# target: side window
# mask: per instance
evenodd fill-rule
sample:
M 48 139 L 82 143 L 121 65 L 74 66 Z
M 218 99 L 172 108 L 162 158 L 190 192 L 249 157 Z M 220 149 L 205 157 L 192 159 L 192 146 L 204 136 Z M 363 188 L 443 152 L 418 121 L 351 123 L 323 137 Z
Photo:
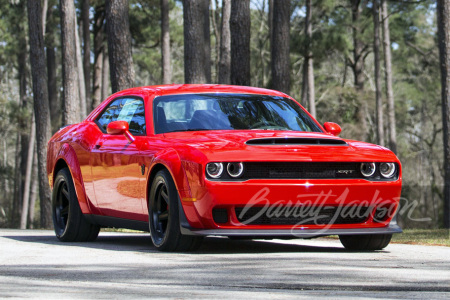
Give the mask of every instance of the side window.
M 105 132 L 108 124 L 113 121 L 124 121 L 128 122 L 129 126 L 129 130 L 131 134 L 138 135 L 145 135 L 146 133 L 145 114 L 143 101 L 141 99 L 131 98 L 122 98 L 113 101 L 104 111 L 97 119 L 96 121 L 100 128 Z

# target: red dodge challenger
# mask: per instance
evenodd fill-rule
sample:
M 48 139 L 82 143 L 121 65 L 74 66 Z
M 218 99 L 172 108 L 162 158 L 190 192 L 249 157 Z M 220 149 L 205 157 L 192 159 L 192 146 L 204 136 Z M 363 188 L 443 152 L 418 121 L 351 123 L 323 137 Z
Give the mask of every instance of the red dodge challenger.
M 82 122 L 61 128 L 49 141 L 47 167 L 49 183 L 52 188 L 52 210 L 55 233 L 60 241 L 91 241 L 96 238 L 101 227 L 125 228 L 149 231 L 155 248 L 164 251 L 188 251 L 198 249 L 205 235 L 224 236 L 234 239 L 307 238 L 338 234 L 343 245 L 349 250 L 380 250 L 388 245 L 393 233 L 401 232 L 395 218 L 401 192 L 401 165 L 397 157 L 384 147 L 337 137 L 341 130 L 336 123 L 319 124 L 296 100 L 281 92 L 259 88 L 221 85 L 166 85 L 134 88 L 116 93 L 109 97 Z

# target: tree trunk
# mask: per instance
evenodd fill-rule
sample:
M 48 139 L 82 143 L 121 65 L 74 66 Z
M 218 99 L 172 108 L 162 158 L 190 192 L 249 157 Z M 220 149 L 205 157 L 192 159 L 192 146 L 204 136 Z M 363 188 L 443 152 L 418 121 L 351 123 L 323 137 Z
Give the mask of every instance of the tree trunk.
M 306 78 L 306 82 L 308 103 L 308 107 L 310 114 L 314 117 L 316 117 L 315 98 L 314 70 L 313 59 L 313 54 L 311 49 L 312 39 L 312 7 L 311 0 L 306 0 L 306 9 L 305 32 L 306 39 L 305 50 L 305 62 L 306 72 L 305 70 Z
M 88 0 L 83 0 L 81 13 L 83 29 L 83 69 L 84 73 L 85 87 L 86 107 L 89 108 L 92 106 L 91 91 L 91 87 L 90 85 L 91 81 L 90 70 L 91 72 L 90 58 L 91 54 L 90 31 L 90 17 L 89 19 L 90 1 Z
M 40 202 L 40 210 L 41 214 L 40 221 L 41 228 L 50 228 L 52 223 L 51 212 L 51 208 L 50 189 L 48 184 L 46 168 L 47 152 L 47 143 L 51 136 L 50 131 L 50 117 L 47 84 L 47 76 L 45 63 L 44 40 L 43 42 L 41 15 L 41 5 L 40 1 L 27 0 L 30 43 L 30 57 L 33 87 L 34 107 L 36 122 L 37 150 L 38 156 L 38 170 Z
M 33 164 L 35 137 L 35 130 L 36 128 L 34 115 L 31 122 L 31 129 L 28 148 L 27 154 L 26 167 L 24 186 L 23 196 L 22 203 L 22 208 L 20 224 L 20 229 L 26 229 L 27 225 L 28 215 L 29 210 L 30 190 L 31 176 Z
M 56 72 L 56 59 L 55 48 L 52 46 L 47 46 L 46 50 L 47 56 L 47 62 L 48 84 L 49 102 L 50 108 L 50 112 L 52 124 L 52 132 L 56 132 L 61 126 L 61 120 L 60 116 L 61 112 L 61 105 L 58 99 L 57 81 Z
M 201 13 L 203 21 L 203 30 L 204 42 L 203 46 L 204 50 L 204 57 L 205 61 L 204 64 L 207 83 L 211 83 L 212 82 L 211 73 L 211 49 L 210 32 L 209 9 L 210 1 L 208 0 L 203 0 L 203 4 L 201 6 Z
M 77 71 L 76 49 L 76 45 L 75 41 L 76 37 L 74 1 L 66 0 L 60 0 L 60 13 L 62 45 L 62 58 L 63 80 L 63 104 L 64 102 L 63 122 L 65 125 L 78 123 L 80 120 L 80 106 L 78 78 Z
M 103 63 L 104 41 L 104 17 L 105 12 L 104 10 L 104 6 L 98 5 L 95 6 L 94 21 L 94 61 L 93 86 L 93 97 L 91 109 L 93 109 L 99 105 L 103 99 L 102 96 L 102 75 Z
M 442 116 L 443 126 L 444 158 L 444 215 L 444 224 L 445 228 L 450 228 L 450 135 L 450 57 L 450 2 L 443 0 L 438 0 L 437 5 L 438 25 L 440 62 L 442 93 Z
M 31 191 L 29 204 L 28 223 L 28 227 L 32 229 L 34 227 L 35 219 L 34 221 L 35 209 L 35 205 L 37 196 L 38 178 L 37 155 L 36 146 L 34 149 L 34 154 L 32 172 L 33 172 L 32 179 Z
M 274 2 L 273 9 L 273 34 L 271 46 L 271 60 L 272 82 L 272 87 L 276 90 L 289 94 L 290 90 L 290 50 L 289 46 L 290 42 L 290 0 L 278 0 Z
M 185 72 L 185 83 L 209 83 L 211 80 L 210 61 L 209 26 L 209 0 L 183 0 L 184 34 L 184 50 Z
M 112 89 L 112 93 L 133 87 L 135 75 L 133 67 L 131 36 L 129 22 L 129 5 L 128 0 L 106 0 L 106 22 L 110 70 L 110 74 Z
M 387 0 L 381 0 L 382 4 L 381 13 L 382 13 L 383 35 L 384 60 L 385 70 L 386 94 L 388 108 L 388 116 L 389 148 L 395 153 L 397 153 L 396 128 L 395 105 L 393 91 L 393 87 L 391 57 L 391 44 L 390 40 L 389 17 Z
M 56 20 L 53 14 L 53 5 L 50 5 L 47 11 L 45 15 L 47 15 L 47 21 L 48 25 L 45 28 L 45 41 L 46 51 L 47 65 L 48 85 L 49 101 L 51 121 L 51 131 L 56 132 L 60 128 L 62 124 L 61 119 L 61 103 L 59 100 L 59 95 L 57 87 L 57 75 L 56 54 L 55 31 L 57 28 Z
M 364 45 L 360 38 L 359 22 L 360 16 L 360 0 L 351 0 L 352 8 L 352 24 L 353 46 L 353 58 L 352 69 L 354 73 L 354 79 L 355 87 L 358 91 L 362 91 L 364 88 L 365 79 L 364 76 Z
M 304 106 L 309 112 L 308 104 L 309 106 L 308 99 L 308 61 L 305 56 L 304 59 L 302 69 L 302 83 L 301 98 L 301 102 Z
M 250 27 L 251 23 L 250 14 L 250 0 L 241 0 L 239 1 L 232 1 L 231 6 L 230 28 L 231 38 L 231 84 L 248 86 L 251 84 L 250 79 Z
M 218 73 L 220 58 L 220 42 L 221 36 L 219 31 L 220 21 L 219 22 L 220 16 L 219 9 L 219 4 L 218 0 L 215 0 L 215 8 L 214 10 L 210 9 L 210 23 L 212 23 L 214 37 L 215 39 L 215 57 L 214 61 L 215 77 L 215 82 L 218 82 L 219 78 L 219 71 Z
M 47 21 L 48 4 L 48 0 L 43 0 L 42 15 L 42 33 L 44 37 L 45 37 Z
M 353 51 L 353 57 L 350 61 L 350 65 L 354 75 L 354 85 L 357 92 L 361 94 L 364 89 L 365 80 L 364 73 L 364 63 L 366 52 L 367 51 L 365 46 L 361 39 L 362 30 L 360 28 L 360 17 L 361 13 L 360 6 L 361 0 L 351 0 L 352 19 L 352 23 Z M 359 108 L 358 115 L 359 122 L 361 123 L 361 135 L 359 138 L 364 141 L 368 140 L 367 139 L 368 128 L 366 116 L 368 109 L 366 101 L 362 98 L 361 105 Z
M 26 171 L 26 166 L 28 143 L 29 137 L 27 133 L 29 129 L 29 123 L 27 119 L 23 118 L 19 118 L 18 126 L 19 128 L 17 135 L 16 153 L 15 186 L 15 192 L 12 220 L 14 227 L 19 226 L 20 222 L 20 215 L 22 204 L 22 200 L 25 178 L 23 175 Z M 19 104 L 20 108 L 23 112 L 27 111 L 27 101 L 28 103 L 27 95 L 27 61 L 28 57 L 27 53 L 26 40 L 25 36 L 21 36 L 20 43 L 19 42 L 20 47 L 18 55 L 18 66 L 19 88 Z
M 107 47 L 104 47 L 103 52 L 103 57 L 102 78 L 102 94 L 101 99 L 103 100 L 107 98 L 109 96 L 111 92 L 110 83 L 110 76 L 109 57 L 107 49 Z
M 162 68 L 162 74 L 163 84 L 170 84 L 172 80 L 171 61 L 170 39 L 169 14 L 169 0 L 161 0 L 161 39 L 162 41 L 161 46 Z
M 380 5 L 379 0 L 374 0 L 372 10 L 373 14 L 374 36 L 374 62 L 375 80 L 376 115 L 377 137 L 377 143 L 382 146 L 384 146 L 384 132 L 383 111 L 381 79 L 380 44 L 380 32 L 379 9 Z
M 77 63 L 76 66 L 78 77 L 78 88 L 80 103 L 80 120 L 82 120 L 86 117 L 87 113 L 87 100 L 85 92 L 86 91 L 84 75 L 83 69 L 82 52 L 81 48 L 80 35 L 75 31 L 75 37 L 76 55 L 76 59 Z M 74 24 L 76 30 L 77 27 L 77 19 L 75 14 L 75 22 Z
M 222 5 L 222 21 L 221 28 L 220 51 L 219 70 L 218 83 L 225 84 L 230 84 L 231 62 L 231 47 L 230 24 L 231 4 L 231 0 L 223 0 Z

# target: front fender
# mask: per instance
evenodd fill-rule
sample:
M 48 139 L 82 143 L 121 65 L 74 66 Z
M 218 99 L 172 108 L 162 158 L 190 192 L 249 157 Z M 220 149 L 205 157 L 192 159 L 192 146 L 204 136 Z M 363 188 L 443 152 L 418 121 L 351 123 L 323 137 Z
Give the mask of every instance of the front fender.
M 60 160 L 64 160 L 64 161 L 68 167 L 72 177 L 76 192 L 80 207 L 83 214 L 91 214 L 90 204 L 85 192 L 85 189 L 80 167 L 76 154 L 73 148 L 66 142 L 59 150 L 55 160 L 57 162 Z M 53 183 L 56 176 L 56 172 L 53 172 Z
M 152 178 L 155 174 L 154 173 L 155 168 L 162 165 L 170 172 L 176 186 L 180 198 L 181 208 L 180 213 L 184 212 L 185 216 L 191 228 L 203 228 L 203 225 L 194 205 L 195 199 L 192 198 L 189 182 L 181 159 L 178 153 L 173 149 L 165 149 L 154 156 L 147 179 L 147 204 L 149 199 L 149 189 L 151 185 Z
M 155 166 L 162 165 L 170 172 L 180 196 L 181 199 L 190 198 L 190 189 L 186 174 L 184 169 L 180 158 L 177 152 L 173 149 L 165 149 L 154 156 L 150 167 L 150 171 L 148 175 L 147 181 L 151 186 L 150 177 L 153 173 Z

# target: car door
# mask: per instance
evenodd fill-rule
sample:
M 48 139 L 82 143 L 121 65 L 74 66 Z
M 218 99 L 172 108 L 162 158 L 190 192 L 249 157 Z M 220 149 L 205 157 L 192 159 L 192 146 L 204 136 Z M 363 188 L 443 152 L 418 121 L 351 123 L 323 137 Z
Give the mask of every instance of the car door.
M 91 154 L 91 161 L 93 181 L 97 205 L 103 215 L 132 220 L 147 221 L 147 213 L 144 209 L 143 202 L 145 198 L 145 191 L 141 183 L 144 173 L 142 166 L 144 162 L 139 149 L 146 139 L 146 131 L 144 101 L 137 97 L 122 97 L 112 101 L 95 121 L 103 133 L 96 142 Z M 110 135 L 105 131 L 110 122 L 119 120 L 128 122 L 130 133 L 136 138 L 132 143 L 123 135 Z

